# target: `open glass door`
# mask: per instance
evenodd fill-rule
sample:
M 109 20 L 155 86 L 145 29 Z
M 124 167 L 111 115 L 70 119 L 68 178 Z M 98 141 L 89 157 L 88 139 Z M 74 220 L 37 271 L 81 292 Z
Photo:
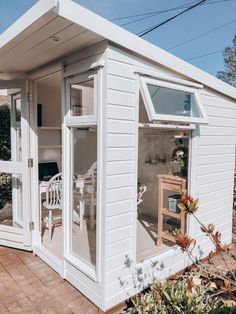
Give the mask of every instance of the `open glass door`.
M 13 81 L 0 81 L 0 245 L 4 245 L 27 250 L 31 250 L 31 231 L 32 227 L 30 221 L 30 191 L 29 153 L 29 129 L 28 118 L 29 114 L 26 88 L 27 82 L 24 80 L 15 80 Z

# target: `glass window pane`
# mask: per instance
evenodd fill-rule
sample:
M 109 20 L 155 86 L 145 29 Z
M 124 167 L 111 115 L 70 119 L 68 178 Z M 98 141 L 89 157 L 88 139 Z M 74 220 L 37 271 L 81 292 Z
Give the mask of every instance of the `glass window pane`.
M 177 90 L 150 84 L 147 84 L 148 90 L 150 94 L 154 109 L 157 114 L 171 115 L 180 116 L 193 117 L 197 117 L 201 118 L 203 117 L 199 109 L 197 104 L 193 93 Z
M 0 92 L 0 160 L 9 161 L 21 161 L 21 146 L 22 148 L 21 141 L 21 100 L 20 96 L 19 89 L 9 90 L 5 90 L 1 89 Z
M 15 227 L 22 228 L 23 220 L 22 194 L 22 179 L 21 175 L 17 174 L 0 173 L 0 224 L 2 225 L 11 226 Z
M 138 141 L 138 169 L 137 192 L 137 208 L 138 212 L 137 219 L 137 244 L 136 248 L 137 252 L 137 260 L 140 261 L 152 257 L 176 244 L 166 239 L 169 235 L 173 237 L 173 231 L 182 227 L 180 219 L 180 212 L 178 205 L 180 198 L 180 185 L 177 185 L 176 181 L 185 182 L 187 187 L 189 168 L 189 143 L 190 133 L 181 131 L 174 131 L 166 129 L 160 130 L 151 128 L 139 128 Z M 161 181 L 159 177 L 163 177 L 166 179 Z M 166 235 L 165 239 L 162 235 Z
M 91 266 L 95 266 L 96 262 L 96 207 L 97 199 L 96 201 L 97 191 L 97 131 L 96 127 L 92 127 L 88 128 L 84 128 L 72 129 L 72 137 L 73 141 L 72 154 L 73 176 L 72 211 L 71 215 L 72 219 L 72 234 L 71 239 L 72 253 Z
M 70 89 L 71 101 L 71 114 L 74 116 L 85 116 L 94 115 L 94 80 L 92 79 L 84 82 L 76 83 L 71 85 Z
M 15 122 L 20 122 L 21 120 L 21 101 L 20 94 L 18 95 L 17 96 L 13 98 L 13 106 L 14 114 Z

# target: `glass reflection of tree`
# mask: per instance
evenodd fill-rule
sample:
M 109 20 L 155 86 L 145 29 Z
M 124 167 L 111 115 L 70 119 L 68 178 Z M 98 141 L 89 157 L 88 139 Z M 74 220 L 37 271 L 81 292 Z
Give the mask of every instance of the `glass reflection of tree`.
M 11 158 L 11 137 L 10 133 L 11 125 L 10 113 L 10 109 L 8 104 L 4 104 L 0 106 L 0 160 L 9 161 Z M 10 175 L 6 173 L 0 173 L 0 209 L 4 207 L 11 197 L 11 186 L 12 184 L 11 175 Z

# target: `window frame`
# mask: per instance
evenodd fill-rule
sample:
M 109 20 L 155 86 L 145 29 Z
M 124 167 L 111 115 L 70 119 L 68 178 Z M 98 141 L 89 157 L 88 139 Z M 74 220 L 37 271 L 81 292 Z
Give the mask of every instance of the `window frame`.
M 184 123 L 201 124 L 208 124 L 209 122 L 206 114 L 204 110 L 202 102 L 201 102 L 199 89 L 174 83 L 161 80 L 142 76 L 140 79 L 140 89 L 143 99 L 146 111 L 147 111 L 148 119 L 153 122 L 157 121 L 172 122 Z M 187 92 L 193 94 L 197 107 L 202 116 L 203 117 L 189 117 L 177 115 L 169 114 L 162 114 L 155 111 L 153 103 L 148 89 L 147 84 L 158 86 L 175 90 L 180 91 Z
M 64 209 L 64 225 L 67 225 L 64 230 L 64 259 L 73 266 L 95 282 L 100 282 L 101 278 L 101 208 L 101 165 L 102 161 L 101 154 L 101 148 L 102 143 L 101 134 L 101 118 L 102 114 L 101 110 L 102 78 L 103 68 L 99 68 L 97 69 L 89 70 L 74 76 L 64 76 L 64 100 L 65 98 L 64 109 L 63 138 L 64 146 L 63 161 L 64 169 L 64 181 L 69 183 L 63 187 L 65 193 L 64 204 L 64 208 L 68 210 L 66 215 Z M 73 172 L 72 165 L 72 128 L 79 128 L 90 127 L 95 125 L 97 128 L 97 188 L 96 211 L 96 261 L 95 266 L 90 265 L 77 255 L 73 253 L 71 240 L 72 222 L 71 207 L 72 209 L 72 183 Z M 70 84 L 83 82 L 93 77 L 94 81 L 94 115 L 82 116 L 71 116 L 70 97 Z
M 92 123 L 96 124 L 97 122 L 98 100 L 98 78 L 97 71 L 93 71 L 92 73 L 88 72 L 80 74 L 70 77 L 66 79 L 66 96 L 67 94 L 66 101 L 66 123 L 71 126 L 75 126 L 79 123 L 86 125 Z M 94 88 L 93 97 L 94 107 L 93 114 L 91 115 L 82 115 L 80 116 L 72 115 L 71 100 L 71 95 L 70 93 L 71 85 L 79 83 L 81 83 L 93 79 L 94 81 Z

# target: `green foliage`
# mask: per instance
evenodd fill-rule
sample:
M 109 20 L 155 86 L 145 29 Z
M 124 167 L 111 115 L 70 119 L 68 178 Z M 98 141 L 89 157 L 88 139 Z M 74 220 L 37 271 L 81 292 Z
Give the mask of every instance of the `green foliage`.
M 153 314 L 157 313 L 164 314 L 203 314 L 208 313 L 212 310 L 218 309 L 223 306 L 223 302 L 217 299 L 210 298 L 211 289 L 209 285 L 199 283 L 195 284 L 193 278 L 186 277 L 182 280 L 177 282 L 175 281 L 166 281 L 158 283 L 151 288 L 148 292 L 142 293 L 132 299 L 134 306 L 130 313 L 137 314 Z
M 233 39 L 233 44 L 231 47 L 227 47 L 225 48 L 223 53 L 225 69 L 224 71 L 220 71 L 217 73 L 217 77 L 227 83 L 235 87 L 236 87 L 236 34 Z
M 210 314 L 236 314 L 236 308 L 223 307 L 223 308 L 212 310 L 208 313 Z
M 1 105 L 0 108 L 0 160 L 10 160 L 11 156 L 11 150 L 10 131 L 10 109 L 8 105 Z

